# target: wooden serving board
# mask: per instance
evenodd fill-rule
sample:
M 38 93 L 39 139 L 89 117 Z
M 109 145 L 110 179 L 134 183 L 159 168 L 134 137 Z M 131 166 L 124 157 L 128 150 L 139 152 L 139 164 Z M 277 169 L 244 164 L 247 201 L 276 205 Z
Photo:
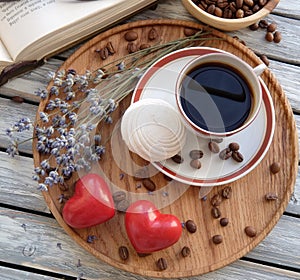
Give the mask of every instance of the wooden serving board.
M 225 227 L 221 227 L 219 220 L 212 217 L 211 212 L 212 206 L 210 201 L 213 196 L 222 190 L 225 186 L 214 187 L 205 200 L 198 198 L 199 187 L 190 187 L 174 181 L 170 183 L 159 171 L 151 177 L 159 190 L 153 195 L 149 195 L 146 189 L 137 187 L 137 181 L 129 174 L 124 174 L 115 159 L 115 154 L 120 154 L 127 165 L 145 166 L 147 163 L 137 156 L 126 152 L 118 128 L 114 137 L 115 143 L 112 150 L 110 141 L 106 147 L 106 152 L 93 171 L 97 172 L 102 169 L 104 175 L 111 183 L 112 193 L 117 189 L 122 189 L 128 192 L 128 199 L 133 198 L 135 193 L 144 193 L 145 197 L 159 203 L 163 201 L 166 206 L 159 211 L 174 214 L 182 221 L 193 220 L 197 226 L 197 231 L 193 235 L 184 228 L 180 240 L 171 247 L 141 258 L 134 250 L 127 237 L 124 225 L 124 213 L 118 211 L 113 219 L 103 224 L 91 228 L 78 230 L 69 227 L 62 218 L 61 213 L 63 205 L 59 203 L 58 198 L 61 193 L 71 196 L 73 192 L 73 185 L 77 178 L 73 177 L 67 181 L 70 190 L 63 191 L 56 186 L 51 187 L 49 192 L 44 192 L 45 201 L 58 222 L 70 236 L 90 253 L 102 260 L 120 269 L 147 276 L 166 278 L 186 277 L 206 273 L 222 267 L 238 259 L 243 256 L 261 242 L 273 228 L 283 213 L 287 205 L 294 187 L 298 163 L 298 143 L 295 123 L 290 105 L 277 80 L 270 71 L 266 70 L 262 77 L 272 95 L 276 113 L 276 127 L 274 137 L 270 148 L 265 157 L 253 171 L 239 180 L 229 184 L 232 188 L 232 197 L 223 201 L 219 207 L 223 217 L 229 218 L 229 224 Z M 62 65 L 61 69 L 74 69 L 80 73 L 84 73 L 86 69 L 95 70 L 110 61 L 127 54 L 127 43 L 124 39 L 124 34 L 129 30 L 133 30 L 138 33 L 137 44 L 148 43 L 148 31 L 154 27 L 160 36 L 150 44 L 165 42 L 184 37 L 184 29 L 208 29 L 207 27 L 191 22 L 172 20 L 146 20 L 127 24 L 116 27 L 99 35 L 85 44 L 78 50 Z M 212 36 L 220 39 L 207 41 L 203 45 L 215 47 L 233 53 L 254 66 L 261 62 L 255 54 L 236 39 L 230 37 L 218 31 L 211 30 Z M 103 133 L 107 135 L 112 132 L 124 112 L 129 105 L 131 96 L 128 96 L 119 106 L 113 114 L 114 123 L 110 126 L 104 126 Z M 106 45 L 109 40 L 115 47 L 116 53 L 105 61 L 101 60 L 96 50 Z M 162 195 L 161 191 L 167 184 L 172 184 L 172 192 L 182 192 L 177 199 Z M 119 246 L 127 246 L 129 250 L 129 258 L 125 261 L 121 260 L 118 253 Z M 156 261 L 162 257 L 167 260 L 168 266 L 166 270 L 160 271 L 156 265 Z M 245 226 L 253 226 L 257 231 L 257 235 L 251 239 L 244 232 Z M 272 174 L 269 167 L 274 162 L 280 162 L 280 173 Z M 265 194 L 269 192 L 278 194 L 278 200 L 272 201 L 265 201 Z M 38 166 L 43 158 L 33 147 L 35 166 Z M 212 241 L 212 237 L 217 234 L 223 235 L 223 243 L 216 245 Z M 179 253 L 184 246 L 190 247 L 191 255 L 185 258 Z M 87 243 L 87 237 L 92 234 L 97 238 L 91 243 Z M 47 100 L 41 102 L 39 111 L 44 111 Z

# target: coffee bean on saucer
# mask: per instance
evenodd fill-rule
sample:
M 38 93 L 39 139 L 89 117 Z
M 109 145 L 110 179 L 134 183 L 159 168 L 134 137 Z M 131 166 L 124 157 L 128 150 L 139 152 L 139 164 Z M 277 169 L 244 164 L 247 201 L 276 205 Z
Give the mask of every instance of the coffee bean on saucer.
M 257 233 L 257 232 L 255 228 L 251 226 L 248 226 L 245 228 L 245 232 L 247 236 L 251 237 L 255 237 Z
M 185 222 L 186 229 L 191 233 L 195 233 L 197 231 L 197 227 L 195 223 L 193 222 L 195 221 L 189 220 Z
M 202 158 L 204 154 L 202 150 L 191 150 L 189 154 L 192 159 L 198 159 Z
M 244 159 L 243 155 L 238 151 L 234 151 L 233 153 L 232 151 L 232 158 L 237 162 L 242 162 Z
M 158 270 L 166 270 L 168 266 L 167 262 L 165 258 L 159 258 L 156 263 L 158 268 L 160 269 Z
M 190 165 L 192 168 L 199 169 L 201 168 L 201 163 L 199 159 L 193 159 L 192 161 L 191 159 Z
M 184 161 L 183 157 L 180 156 L 182 155 L 177 154 L 172 157 L 171 158 L 174 162 L 179 164 L 183 162 Z
M 240 148 L 239 144 L 235 142 L 233 142 L 229 144 L 229 149 L 234 152 L 234 151 L 238 151 Z
M 220 159 L 224 160 L 228 160 L 232 155 L 232 151 L 228 148 L 226 148 L 222 150 L 219 154 Z
M 209 150 L 213 153 L 219 153 L 220 149 L 218 143 L 214 142 L 215 141 L 210 141 L 208 144 L 208 146 Z
M 275 174 L 279 172 L 280 170 L 280 164 L 277 162 L 275 162 L 270 165 L 270 169 L 271 173 Z

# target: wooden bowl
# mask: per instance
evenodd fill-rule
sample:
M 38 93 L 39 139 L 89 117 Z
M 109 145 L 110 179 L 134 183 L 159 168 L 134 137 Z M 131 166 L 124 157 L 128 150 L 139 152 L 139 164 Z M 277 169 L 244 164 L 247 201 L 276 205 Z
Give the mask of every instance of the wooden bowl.
M 257 12 L 250 16 L 238 19 L 228 19 L 219 17 L 212 15 L 198 7 L 192 0 L 181 0 L 186 9 L 195 17 L 202 22 L 207 24 L 218 29 L 226 31 L 232 31 L 241 29 L 249 26 L 254 23 L 258 22 L 258 21 L 266 16 L 276 7 L 280 0 L 271 0 L 261 9 Z

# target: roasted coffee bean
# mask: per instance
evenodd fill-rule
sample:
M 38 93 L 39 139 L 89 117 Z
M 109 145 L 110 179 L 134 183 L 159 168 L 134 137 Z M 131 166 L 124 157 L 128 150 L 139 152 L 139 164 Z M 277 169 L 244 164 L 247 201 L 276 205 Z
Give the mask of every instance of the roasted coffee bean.
M 130 203 L 127 199 L 126 199 L 119 201 L 116 205 L 116 209 L 120 212 L 126 212 L 127 208 L 129 207 Z
M 223 238 L 222 235 L 214 235 L 212 239 L 213 243 L 215 244 L 219 244 L 223 242 Z
M 222 9 L 223 9 L 229 5 L 227 4 L 229 4 L 227 0 L 217 0 L 217 6 Z
M 278 31 L 277 30 L 274 34 L 274 39 L 272 40 L 276 43 L 279 43 L 281 41 L 282 37 L 280 32 Z
M 166 270 L 168 266 L 166 259 L 162 258 L 159 258 L 156 263 L 158 268 L 158 269 L 162 271 L 162 270 Z
M 126 193 L 123 191 L 116 191 L 118 192 L 114 192 L 112 196 L 115 203 L 119 202 L 125 199 L 126 199 Z
M 118 251 L 119 253 L 120 258 L 123 260 L 127 260 L 129 256 L 129 252 L 127 247 L 125 246 L 120 246 Z
M 129 31 L 125 33 L 124 37 L 126 41 L 134 41 L 138 38 L 138 34 L 134 31 Z
M 274 193 L 267 193 L 265 196 L 265 200 L 270 201 L 278 200 L 278 195 Z
M 227 226 L 229 222 L 228 218 L 223 218 L 221 219 L 220 220 L 220 225 L 223 227 Z
M 268 0 L 259 0 L 258 2 L 260 6 L 265 6 L 267 4 Z
M 269 24 L 267 28 L 267 31 L 270 32 L 274 32 L 277 28 L 277 24 L 273 22 L 274 23 Z
M 175 155 L 171 158 L 174 162 L 179 164 L 183 162 L 184 161 L 183 157 L 180 156 L 182 155 L 177 154 Z
M 190 166 L 195 169 L 200 169 L 202 165 L 201 166 L 201 161 L 198 159 L 193 159 L 192 161 L 191 159 Z
M 224 160 L 228 160 L 232 155 L 232 151 L 228 148 L 226 148 L 222 150 L 219 154 L 220 159 Z
M 106 60 L 108 58 L 109 54 L 108 50 L 105 46 L 104 48 L 100 49 L 99 54 L 102 60 Z
M 213 15 L 215 11 L 215 7 L 216 8 L 214 4 L 211 4 L 207 9 L 207 11 L 208 13 Z
M 140 50 L 143 50 L 148 48 L 152 45 L 144 43 L 140 45 Z
M 248 6 L 248 7 L 252 7 L 254 5 L 254 1 L 252 0 L 244 0 L 244 4 Z
M 233 14 L 231 10 L 228 8 L 229 9 L 225 9 L 223 13 L 223 17 L 225 18 L 229 18 L 228 19 L 232 18 Z
M 233 142 L 229 144 L 229 149 L 234 152 L 234 151 L 238 151 L 240 148 L 239 144 L 235 142 Z
M 111 55 L 115 53 L 115 50 L 112 44 L 113 43 L 109 41 L 106 46 L 106 47 L 108 51 L 110 55 L 111 53 Z
M 266 66 L 269 66 L 270 63 L 267 56 L 263 54 L 264 55 L 260 55 L 260 58 Z
M 10 99 L 13 101 L 17 103 L 23 103 L 24 102 L 24 98 L 23 98 L 19 96 L 14 96 Z
M 222 201 L 222 196 L 219 194 L 214 195 L 211 199 L 211 205 L 213 206 L 217 206 L 221 205 Z
M 219 153 L 220 149 L 218 143 L 214 142 L 215 141 L 210 141 L 208 144 L 208 146 L 209 150 L 213 153 Z
M 279 172 L 280 170 L 280 164 L 277 162 L 275 162 L 270 165 L 270 169 L 271 173 L 275 174 Z
M 181 255 L 184 257 L 186 257 L 190 256 L 191 252 L 190 248 L 186 246 L 184 246 L 181 251 Z
M 134 179 L 138 181 L 139 180 L 143 180 L 141 179 L 148 178 L 149 176 L 149 171 L 147 167 L 142 167 L 144 168 L 141 168 L 135 171 L 134 175 Z
M 221 8 L 217 7 L 215 7 L 214 14 L 214 15 L 218 17 L 222 17 L 223 15 L 223 10 Z
M 255 4 L 252 9 L 253 13 L 255 13 L 259 11 L 260 10 L 260 6 L 257 4 Z
M 242 154 L 238 151 L 234 151 L 233 153 L 232 151 L 232 157 L 235 161 L 240 163 L 241 162 L 245 159 L 244 158 Z
M 129 54 L 136 52 L 138 49 L 137 45 L 133 42 L 129 42 L 127 46 L 127 50 Z
M 155 28 L 151 28 L 148 34 L 148 39 L 151 41 L 157 39 L 159 36 L 156 29 Z
M 197 227 L 195 223 L 193 222 L 195 221 L 189 220 L 185 222 L 185 226 L 187 230 L 191 233 L 195 233 L 197 231 Z
M 184 31 L 184 35 L 188 37 L 191 36 L 195 35 L 197 32 L 197 30 L 195 29 L 189 28 L 185 28 Z
M 221 217 L 221 212 L 219 208 L 217 207 L 213 207 L 211 210 L 211 214 L 213 218 L 217 219 Z
M 251 237 L 255 237 L 257 233 L 257 232 L 255 228 L 251 226 L 248 226 L 245 228 L 245 232 L 247 236 Z
M 226 199 L 230 199 L 232 195 L 232 188 L 230 186 L 226 186 L 222 191 L 222 197 Z
M 272 42 L 274 38 L 274 36 L 272 32 L 267 32 L 265 36 L 265 38 L 268 42 Z
M 258 23 L 255 23 L 249 26 L 250 30 L 255 31 L 259 29 L 259 27 Z
M 259 24 L 259 27 L 264 29 L 268 27 L 268 23 L 265 19 L 261 19 L 263 20 L 260 20 L 258 24 Z
M 242 9 L 238 9 L 235 14 L 235 17 L 238 18 L 243 18 L 244 16 L 244 11 Z
M 152 192 L 153 191 L 156 189 L 156 185 L 155 184 L 151 179 L 147 178 L 143 179 L 142 182 L 143 185 L 147 190 Z
M 202 150 L 191 150 L 189 154 L 189 156 L 193 159 L 200 159 L 202 158 L 204 154 Z

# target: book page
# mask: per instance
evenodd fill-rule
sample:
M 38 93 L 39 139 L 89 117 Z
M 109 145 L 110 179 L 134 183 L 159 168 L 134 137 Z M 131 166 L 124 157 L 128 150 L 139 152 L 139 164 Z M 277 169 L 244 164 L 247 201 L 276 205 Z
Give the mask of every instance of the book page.
M 45 35 L 61 28 L 65 26 L 74 24 L 76 21 L 84 18 L 96 13 L 100 13 L 111 9 L 113 14 L 113 7 L 127 0 L 105 0 L 91 1 L 69 0 L 23 0 L 19 1 L 0 3 L 0 37 L 7 50 L 12 58 L 15 59 L 22 50 L 35 41 L 41 38 Z

